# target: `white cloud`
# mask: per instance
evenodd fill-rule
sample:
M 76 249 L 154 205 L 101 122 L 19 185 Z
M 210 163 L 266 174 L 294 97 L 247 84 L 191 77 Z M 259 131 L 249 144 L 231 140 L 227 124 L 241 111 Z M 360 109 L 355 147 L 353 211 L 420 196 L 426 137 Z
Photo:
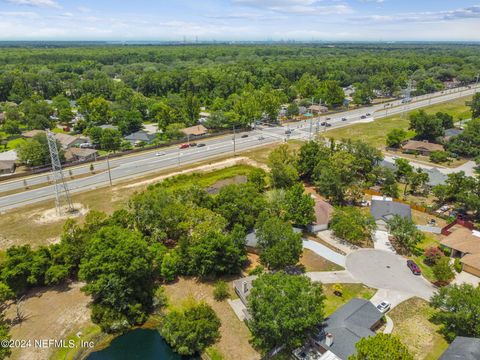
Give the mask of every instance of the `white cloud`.
M 232 0 L 232 4 L 254 7 L 287 14 L 315 15 L 346 14 L 353 12 L 353 10 L 347 4 L 325 4 L 324 2 L 316 0 Z
M 24 5 L 36 7 L 44 7 L 57 8 L 61 8 L 61 7 L 57 1 L 53 0 L 6 0 L 7 2 L 18 5 Z

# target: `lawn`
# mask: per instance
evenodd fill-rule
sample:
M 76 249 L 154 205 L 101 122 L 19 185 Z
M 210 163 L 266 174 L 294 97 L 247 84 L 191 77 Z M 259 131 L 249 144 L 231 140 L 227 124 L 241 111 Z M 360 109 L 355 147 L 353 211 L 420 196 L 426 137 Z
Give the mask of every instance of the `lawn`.
M 409 124 L 408 116 L 413 113 L 419 110 L 415 110 L 404 114 L 400 114 L 381 119 L 368 123 L 363 123 L 331 130 L 324 135 L 328 138 L 334 138 L 338 140 L 344 139 L 361 140 L 377 148 L 383 148 L 386 144 L 386 134 L 393 129 L 398 128 L 408 130 Z M 453 116 L 455 120 L 466 119 L 471 116 L 469 107 L 464 103 L 472 98 L 468 97 L 445 103 L 439 104 L 424 108 L 427 113 L 446 112 Z M 414 133 L 409 130 L 409 137 L 413 137 Z
M 305 270 L 308 272 L 317 271 L 338 271 L 344 269 L 338 265 L 327 260 L 321 257 L 310 250 L 304 248 L 303 254 L 300 260 L 300 263 L 305 266 Z
M 273 144 L 265 147 L 261 147 L 241 152 L 241 155 L 249 158 L 260 163 L 264 163 L 264 164 L 268 163 L 268 157 L 271 152 L 282 144 L 278 142 L 277 144 Z M 287 143 L 291 151 L 296 151 L 300 149 L 304 142 L 300 140 L 289 140 Z
M 393 309 L 389 314 L 394 324 L 393 334 L 398 336 L 414 356 L 415 359 L 424 360 L 436 360 L 445 351 L 448 346 L 447 342 L 439 332 L 440 326 L 433 323 L 430 320 L 436 311 L 424 300 L 417 298 L 412 298 L 402 303 Z
M 27 141 L 23 138 L 19 137 L 19 138 L 14 139 L 7 142 L 6 150 L 11 150 L 15 149 L 21 144 L 25 143 Z
M 325 315 L 328 316 L 330 315 L 340 307 L 349 301 L 353 298 L 360 298 L 369 300 L 375 294 L 377 290 L 366 286 L 362 284 L 341 284 L 343 288 L 343 292 L 342 296 L 338 296 L 334 294 L 332 289 L 334 284 L 324 284 L 323 287 L 324 293 L 326 297 L 325 304 Z

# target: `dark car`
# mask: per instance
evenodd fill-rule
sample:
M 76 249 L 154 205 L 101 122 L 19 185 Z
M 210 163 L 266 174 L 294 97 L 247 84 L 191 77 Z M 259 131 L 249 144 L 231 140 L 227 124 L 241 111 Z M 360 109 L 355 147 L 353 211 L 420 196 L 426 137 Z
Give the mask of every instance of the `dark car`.
M 321 126 L 325 126 L 326 124 L 325 120 L 324 122 L 321 122 L 320 124 Z
M 366 119 L 366 117 L 367 116 L 363 115 L 362 114 L 361 119 Z
M 245 134 L 240 137 L 242 138 L 247 138 L 250 136 L 247 134 Z
M 371 116 L 371 114 L 369 113 L 367 113 L 366 116 Z
M 419 275 L 421 274 L 421 270 L 416 263 L 412 260 L 407 260 L 407 265 L 414 275 Z
M 197 145 L 197 143 L 193 142 L 188 145 L 191 147 L 196 147 Z
M 345 117 L 344 117 L 340 120 L 345 121 L 349 120 Z
M 327 121 L 332 119 L 329 117 L 326 118 Z
M 327 124 L 324 126 L 329 127 L 331 127 L 333 125 L 329 123 L 325 123 Z
M 196 146 L 198 147 L 204 147 L 207 145 L 203 143 L 201 143 Z

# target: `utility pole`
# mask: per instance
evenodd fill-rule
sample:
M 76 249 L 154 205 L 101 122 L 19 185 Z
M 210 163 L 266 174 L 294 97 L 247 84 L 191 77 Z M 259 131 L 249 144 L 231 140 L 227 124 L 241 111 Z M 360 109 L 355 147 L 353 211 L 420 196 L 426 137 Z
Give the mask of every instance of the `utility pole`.
M 235 126 L 233 126 L 233 155 L 236 156 L 236 139 Z
M 109 160 L 109 154 L 107 154 L 107 159 L 106 157 L 108 172 L 110 186 L 112 186 L 112 182 L 111 171 Z

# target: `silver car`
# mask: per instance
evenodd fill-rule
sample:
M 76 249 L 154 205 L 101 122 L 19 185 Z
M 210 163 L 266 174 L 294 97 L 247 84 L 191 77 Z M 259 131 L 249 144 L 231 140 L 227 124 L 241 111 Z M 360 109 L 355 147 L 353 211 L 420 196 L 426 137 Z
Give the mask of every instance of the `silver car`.
M 377 304 L 377 308 L 381 313 L 385 313 L 389 311 L 391 307 L 391 304 L 387 301 L 382 301 L 378 306 Z

